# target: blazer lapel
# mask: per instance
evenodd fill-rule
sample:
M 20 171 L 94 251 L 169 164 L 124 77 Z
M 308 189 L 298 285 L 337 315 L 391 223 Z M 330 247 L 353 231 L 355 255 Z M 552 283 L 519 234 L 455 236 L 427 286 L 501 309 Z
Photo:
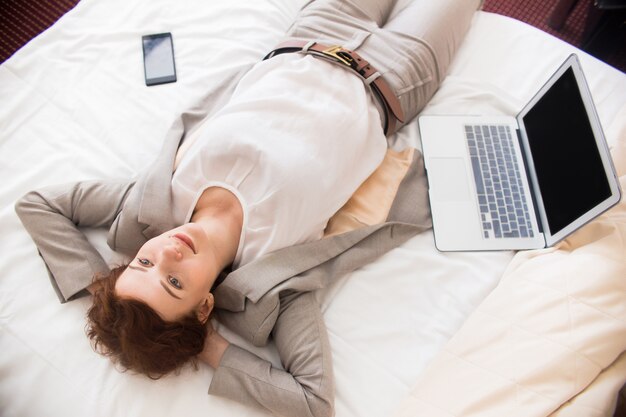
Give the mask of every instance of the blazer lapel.
M 364 229 L 308 243 L 285 248 L 268 254 L 259 259 L 241 267 L 228 275 L 225 279 L 215 290 L 216 307 L 234 311 L 243 311 L 246 297 L 255 303 L 273 287 L 305 270 L 315 267 L 352 246 L 367 233 Z
M 171 209 L 171 182 L 176 152 L 183 138 L 184 128 L 181 118 L 177 118 L 169 129 L 161 150 L 156 160 L 142 179 L 140 186 L 141 196 L 137 218 L 138 222 L 144 225 L 143 233 L 146 239 L 150 239 L 162 233 L 175 227 Z
M 417 225 L 398 222 L 387 222 L 362 228 L 316 241 L 287 248 L 273 252 L 230 273 L 226 278 L 215 290 L 216 307 L 234 312 L 244 311 L 246 299 L 256 303 L 275 288 L 282 288 L 281 284 L 297 276 L 303 277 L 300 283 L 292 282 L 288 288 L 309 291 L 324 287 L 333 279 L 341 276 L 373 260 L 417 234 L 427 229 L 429 225 Z M 307 275 L 307 271 L 314 270 L 324 268 L 332 273 Z

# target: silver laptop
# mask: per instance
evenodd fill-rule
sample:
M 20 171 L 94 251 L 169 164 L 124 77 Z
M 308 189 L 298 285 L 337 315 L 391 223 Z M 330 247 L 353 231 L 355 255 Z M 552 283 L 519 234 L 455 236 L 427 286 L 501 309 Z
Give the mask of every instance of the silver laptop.
M 571 55 L 516 117 L 436 116 L 431 115 L 419 117 L 419 126 L 427 174 L 436 248 L 442 251 L 535 249 L 551 246 L 617 203 L 621 196 L 618 180 L 590 93 L 577 57 Z

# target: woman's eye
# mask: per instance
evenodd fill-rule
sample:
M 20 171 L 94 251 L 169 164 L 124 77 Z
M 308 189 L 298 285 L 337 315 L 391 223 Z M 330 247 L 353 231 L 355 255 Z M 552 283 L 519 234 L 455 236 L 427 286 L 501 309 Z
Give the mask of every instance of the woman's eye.
M 169 281 L 174 287 L 178 289 L 182 289 L 182 286 L 180 282 L 177 278 L 173 277 L 169 277 Z
M 150 266 L 152 265 L 150 261 L 144 258 L 137 258 L 138 263 L 142 265 L 143 266 Z

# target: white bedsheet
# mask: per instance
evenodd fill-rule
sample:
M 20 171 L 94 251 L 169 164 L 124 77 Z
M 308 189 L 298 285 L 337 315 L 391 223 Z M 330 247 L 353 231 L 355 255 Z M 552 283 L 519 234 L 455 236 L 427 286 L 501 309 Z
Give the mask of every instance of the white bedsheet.
M 92 352 L 83 330 L 87 298 L 60 306 L 35 248 L 13 211 L 13 201 L 30 189 L 57 182 L 135 175 L 151 162 L 171 121 L 232 71 L 257 61 L 278 41 L 302 2 L 287 0 L 236 0 L 171 2 L 164 0 L 109 1 L 82 0 L 74 10 L 0 66 L 0 293 L 0 415 L 5 416 L 226 416 L 265 416 L 265 412 L 206 394 L 212 371 L 205 366 L 156 381 L 115 370 L 108 360 Z M 473 253 L 438 253 L 434 247 L 432 233 L 426 232 L 319 293 L 330 335 L 336 379 L 336 416 L 341 417 L 377 417 L 391 414 L 414 384 L 423 369 L 497 283 L 513 254 L 509 252 Z M 486 113 L 514 114 L 574 48 L 516 21 L 479 12 L 445 82 L 425 112 Z M 617 114 L 626 104 L 626 76 L 582 53 L 581 60 L 610 143 Z M 173 84 L 147 88 L 143 82 L 140 35 L 165 31 L 173 32 L 179 81 Z M 396 135 L 394 147 L 420 146 L 415 121 Z M 272 348 L 252 350 L 278 363 Z M 89 234 L 105 252 L 102 232 Z M 236 335 L 222 329 L 233 342 L 240 342 Z

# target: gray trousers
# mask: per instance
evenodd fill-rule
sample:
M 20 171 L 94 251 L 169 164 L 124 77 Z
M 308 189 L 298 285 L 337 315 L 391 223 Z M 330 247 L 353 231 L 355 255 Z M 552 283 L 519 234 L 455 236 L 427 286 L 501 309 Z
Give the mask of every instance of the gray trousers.
M 371 63 L 382 75 L 399 99 L 405 116 L 405 123 L 414 118 L 423 108 L 433 95 L 446 75 L 450 64 L 469 27 L 473 14 L 481 6 L 481 0 L 313 0 L 305 5 L 288 32 L 289 39 L 312 40 L 328 45 L 339 45 L 356 52 Z

